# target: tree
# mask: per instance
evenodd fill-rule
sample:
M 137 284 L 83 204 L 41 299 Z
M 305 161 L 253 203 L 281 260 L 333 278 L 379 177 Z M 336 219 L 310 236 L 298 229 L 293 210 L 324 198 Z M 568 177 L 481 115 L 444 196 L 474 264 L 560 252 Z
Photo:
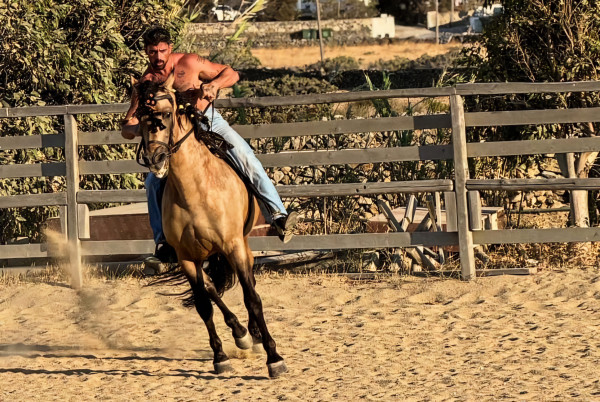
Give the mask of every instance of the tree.
M 504 13 L 489 23 L 478 44 L 467 50 L 462 65 L 473 68 L 470 76 L 462 79 L 480 82 L 501 82 L 505 81 L 550 82 L 597 80 L 600 69 L 600 2 L 585 0 L 503 0 Z M 600 99 L 596 93 L 567 93 L 563 94 L 528 96 L 506 96 L 502 98 L 480 98 L 470 103 L 470 107 L 479 110 L 505 110 L 526 107 L 551 109 L 556 108 L 600 106 Z M 488 128 L 472 132 L 478 138 L 517 139 L 551 137 L 596 136 L 596 128 L 591 123 L 583 125 L 553 125 L 545 128 L 535 127 L 505 128 L 498 130 Z M 564 175 L 568 177 L 586 178 L 597 156 L 597 151 L 558 156 L 559 162 Z M 589 226 L 587 191 L 572 191 L 571 196 L 572 219 L 575 226 Z
M 3 107 L 16 107 L 61 104 L 105 103 L 122 102 L 128 98 L 129 75 L 142 72 L 145 63 L 140 38 L 146 28 L 152 24 L 166 25 L 173 33 L 178 33 L 184 22 L 180 17 L 183 0 L 13 0 L 0 2 L 0 34 L 2 41 L 0 48 L 0 101 Z M 40 226 L 51 211 L 48 207 L 24 209 L 0 210 L 0 243 L 19 235 L 40 238 Z M 42 116 L 22 119 L 0 119 L 1 136 L 57 133 L 63 130 L 62 119 Z M 64 178 L 60 177 L 40 178 L 0 179 L 0 195 L 56 192 L 64 189 Z M 0 152 L 3 163 L 24 163 L 58 161 L 65 160 L 61 149 L 46 148 Z M 82 177 L 81 188 L 137 188 L 143 183 L 134 175 Z M 105 116 L 78 116 L 78 123 L 83 131 L 114 130 L 118 128 L 119 115 Z M 86 148 L 86 159 L 116 159 L 133 153 L 131 147 L 125 146 Z
M 299 12 L 297 8 L 297 0 L 269 0 L 263 10 L 257 13 L 256 20 L 259 21 L 292 21 L 297 20 L 299 16 Z

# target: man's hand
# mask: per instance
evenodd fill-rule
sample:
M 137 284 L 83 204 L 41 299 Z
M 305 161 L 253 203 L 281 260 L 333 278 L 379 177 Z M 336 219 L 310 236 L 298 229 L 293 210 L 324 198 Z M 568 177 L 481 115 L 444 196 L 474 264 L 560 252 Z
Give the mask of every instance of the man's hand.
M 140 135 L 139 130 L 139 123 L 137 118 L 132 117 L 128 119 L 125 119 L 122 123 L 121 131 L 121 135 L 126 139 L 131 140 Z
M 215 85 L 212 83 L 204 83 L 206 84 L 202 84 L 201 88 L 203 93 L 202 98 L 207 100 L 210 102 L 214 101 L 217 97 L 219 88 Z

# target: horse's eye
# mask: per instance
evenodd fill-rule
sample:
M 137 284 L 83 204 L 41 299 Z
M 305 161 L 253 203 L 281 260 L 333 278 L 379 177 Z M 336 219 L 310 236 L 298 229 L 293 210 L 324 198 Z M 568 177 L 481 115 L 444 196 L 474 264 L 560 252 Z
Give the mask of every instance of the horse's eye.
M 171 113 L 169 112 L 167 112 L 164 114 L 166 118 L 170 118 L 171 117 Z

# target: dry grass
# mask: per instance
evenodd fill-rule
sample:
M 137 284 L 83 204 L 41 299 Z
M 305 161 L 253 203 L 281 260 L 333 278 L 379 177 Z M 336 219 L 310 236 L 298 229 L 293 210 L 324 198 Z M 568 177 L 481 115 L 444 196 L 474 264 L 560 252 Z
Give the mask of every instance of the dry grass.
M 324 47 L 324 58 L 334 58 L 340 56 L 346 56 L 356 58 L 362 68 L 366 68 L 369 64 L 381 60 L 392 60 L 395 56 L 414 60 L 424 55 L 435 56 L 459 49 L 459 45 L 438 45 L 431 43 L 418 43 L 407 41 L 399 43 L 383 45 L 328 47 Z M 266 48 L 252 49 L 252 54 L 260 60 L 263 66 L 271 68 L 283 68 L 304 66 L 318 62 L 320 58 L 320 51 L 318 46 L 311 47 L 277 48 Z

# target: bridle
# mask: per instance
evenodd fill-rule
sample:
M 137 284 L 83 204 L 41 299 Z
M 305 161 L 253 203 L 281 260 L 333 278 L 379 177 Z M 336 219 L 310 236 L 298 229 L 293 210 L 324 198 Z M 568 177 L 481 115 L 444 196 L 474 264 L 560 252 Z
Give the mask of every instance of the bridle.
M 169 158 L 179 150 L 181 146 L 194 132 L 194 126 L 192 122 L 192 128 L 180 139 L 175 143 L 173 139 L 173 129 L 171 128 L 169 132 L 169 138 L 168 143 L 158 140 L 146 140 L 146 136 L 142 136 L 142 139 L 138 145 L 136 152 L 136 159 L 137 163 L 147 168 L 158 165 Z M 151 112 L 151 108 L 145 105 L 138 108 L 137 114 L 140 121 L 143 116 L 150 120 L 148 131 L 154 133 L 159 130 L 163 130 L 167 128 L 163 123 L 161 119 L 155 118 Z M 174 107 L 173 97 L 168 94 L 157 96 L 150 96 L 146 103 L 152 106 L 156 105 L 156 102 L 160 100 L 169 100 L 170 104 Z M 177 110 L 177 114 L 185 114 L 198 113 L 189 103 L 185 109 L 181 104 Z M 155 151 L 152 155 L 150 160 L 145 154 L 150 144 L 159 144 L 159 150 L 165 150 L 162 152 Z

